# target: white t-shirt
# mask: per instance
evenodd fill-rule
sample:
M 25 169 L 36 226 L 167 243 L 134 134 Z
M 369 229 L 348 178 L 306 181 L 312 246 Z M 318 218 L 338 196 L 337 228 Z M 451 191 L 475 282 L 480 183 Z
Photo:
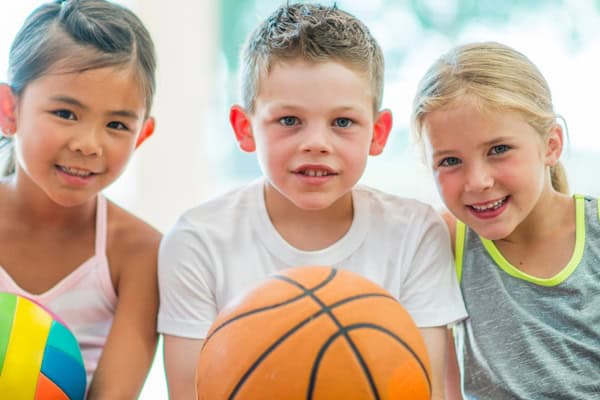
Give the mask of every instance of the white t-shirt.
M 264 280 L 267 276 L 289 267 L 308 265 L 323 265 L 353 271 L 377 283 L 394 295 L 409 313 L 419 327 L 442 326 L 466 318 L 466 313 L 456 278 L 448 231 L 445 224 L 432 207 L 417 201 L 388 194 L 363 186 L 357 186 L 353 191 L 354 218 L 350 228 L 344 237 L 329 247 L 316 251 L 304 251 L 294 248 L 281 237 L 271 223 L 265 206 L 263 190 L 264 180 L 259 180 L 194 208 L 183 214 L 162 241 L 158 262 L 160 301 L 158 320 L 158 333 L 203 340 L 217 314 L 228 302 Z

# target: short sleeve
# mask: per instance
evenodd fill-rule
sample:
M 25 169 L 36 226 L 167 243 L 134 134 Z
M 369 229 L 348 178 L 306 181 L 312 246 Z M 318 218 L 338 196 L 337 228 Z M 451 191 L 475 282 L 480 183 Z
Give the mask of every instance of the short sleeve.
M 408 266 L 399 300 L 411 315 L 418 327 L 426 327 L 445 326 L 466 318 L 467 315 L 456 276 L 449 235 L 446 225 L 438 214 L 428 205 L 422 221 L 414 224 L 421 227 L 414 232 L 417 236 L 415 241 L 416 245 L 412 260 Z
M 214 290 L 215 284 L 214 274 L 211 269 L 210 253 L 199 229 L 180 219 L 176 225 L 164 236 L 160 246 L 158 260 L 158 279 L 160 299 L 157 327 L 159 333 L 194 339 L 204 339 L 217 313 Z

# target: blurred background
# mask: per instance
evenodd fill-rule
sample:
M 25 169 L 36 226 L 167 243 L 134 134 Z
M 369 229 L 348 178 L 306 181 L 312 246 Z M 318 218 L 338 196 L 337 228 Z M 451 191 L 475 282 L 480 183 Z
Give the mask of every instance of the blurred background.
M 362 182 L 399 195 L 416 198 L 442 208 L 430 171 L 420 160 L 419 149 L 412 144 L 408 130 L 412 99 L 419 79 L 433 61 L 452 46 L 472 41 L 500 41 L 526 54 L 542 71 L 551 86 L 556 111 L 567 121 L 568 139 L 563 157 L 572 192 L 600 196 L 600 184 L 596 175 L 600 172 L 600 135 L 596 130 L 598 111 L 597 101 L 600 88 L 600 0 L 372 0 L 338 0 L 336 5 L 354 14 L 367 24 L 383 49 L 386 57 L 386 81 L 383 105 L 394 113 L 394 128 L 384 154 L 370 159 Z M 283 2 L 279 0 L 122 0 L 117 2 L 130 8 L 139 15 L 153 35 L 158 55 L 158 85 L 152 114 L 157 118 L 155 135 L 137 151 L 125 174 L 106 191 L 107 196 L 165 232 L 186 209 L 261 175 L 255 157 L 239 150 L 228 122 L 228 107 L 237 101 L 238 52 L 248 32 Z M 2 1 L 3 5 L 0 15 L 0 81 L 5 81 L 10 43 L 26 16 L 43 1 L 37 0 Z M 141 399 L 167 398 L 160 348 Z M 322 0 L 321 4 L 333 4 L 332 0 Z

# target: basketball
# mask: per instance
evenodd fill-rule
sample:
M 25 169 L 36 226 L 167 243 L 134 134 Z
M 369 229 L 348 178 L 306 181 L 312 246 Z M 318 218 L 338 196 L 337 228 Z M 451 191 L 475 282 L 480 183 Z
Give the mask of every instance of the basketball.
M 0 293 L 0 391 L 2 399 L 63 400 L 79 400 L 84 398 L 86 386 L 86 374 L 78 342 L 70 330 L 52 313 L 37 303 L 24 297 L 7 293 Z
M 349 271 L 327 267 L 298 267 L 285 270 L 268 278 L 262 283 L 229 304 L 220 312 L 207 334 L 198 362 L 196 377 L 198 399 L 207 400 L 235 399 L 240 400 L 272 399 L 301 400 L 348 400 L 387 399 L 430 400 L 430 368 L 425 345 L 418 329 L 407 312 L 391 294 L 373 282 Z

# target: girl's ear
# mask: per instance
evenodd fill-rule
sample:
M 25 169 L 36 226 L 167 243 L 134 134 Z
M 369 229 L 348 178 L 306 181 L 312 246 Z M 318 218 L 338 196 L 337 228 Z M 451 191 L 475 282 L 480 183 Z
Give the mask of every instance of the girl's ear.
M 13 136 L 16 131 L 16 121 L 15 114 L 16 98 L 12 90 L 9 85 L 5 83 L 0 83 L 0 129 L 3 135 L 7 137 Z
M 377 155 L 381 154 L 387 142 L 392 126 L 392 115 L 391 111 L 386 109 L 381 111 L 378 115 L 375 121 L 373 129 L 373 135 L 369 151 L 369 155 Z
M 557 164 L 560 158 L 563 148 L 563 141 L 564 137 L 562 127 L 558 124 L 554 124 L 550 129 L 546 138 L 546 151 L 545 158 L 547 166 L 553 166 Z
M 137 139 L 135 147 L 136 149 L 147 139 L 154 133 L 155 127 L 155 120 L 153 117 L 149 117 L 144 123 L 142 127 L 141 131 Z
M 256 144 L 253 137 L 251 122 L 248 113 L 241 106 L 235 105 L 230 108 L 230 123 L 233 129 L 240 148 L 246 152 L 254 152 L 256 149 Z

